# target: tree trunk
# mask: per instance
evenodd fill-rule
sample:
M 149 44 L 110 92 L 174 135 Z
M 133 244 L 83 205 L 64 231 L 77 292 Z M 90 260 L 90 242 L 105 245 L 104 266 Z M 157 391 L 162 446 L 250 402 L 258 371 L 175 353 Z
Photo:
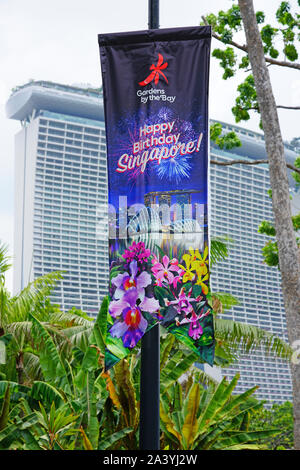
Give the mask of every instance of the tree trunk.
M 16 367 L 18 378 L 18 382 L 21 386 L 24 382 L 24 354 L 21 350 L 17 355 L 16 360 Z
M 279 263 L 282 281 L 282 289 L 284 301 L 289 341 L 291 345 L 296 340 L 300 340 L 300 263 L 295 235 L 291 219 L 290 197 L 283 143 L 280 128 L 279 121 L 268 69 L 266 65 L 261 37 L 257 24 L 252 0 L 238 0 L 246 36 L 248 52 L 255 82 L 259 107 L 261 115 L 269 164 L 269 169 L 272 194 L 272 201 L 279 257 Z M 293 397 L 294 409 L 294 433 L 295 449 L 300 449 L 300 365 L 292 364 Z

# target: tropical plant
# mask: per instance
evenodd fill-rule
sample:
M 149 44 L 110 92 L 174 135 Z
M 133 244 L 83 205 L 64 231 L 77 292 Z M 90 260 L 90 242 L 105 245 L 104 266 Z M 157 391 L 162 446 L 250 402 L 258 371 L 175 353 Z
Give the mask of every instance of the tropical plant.
M 213 311 L 214 315 L 215 347 L 215 365 L 225 366 L 237 361 L 240 354 L 244 353 L 248 354 L 262 348 L 266 354 L 272 354 L 282 359 L 289 360 L 292 354 L 292 349 L 285 341 L 266 330 L 260 328 L 254 325 L 247 324 L 224 318 L 218 315 L 223 314 L 234 306 L 239 304 L 239 300 L 235 297 L 225 292 L 213 292 L 208 295 L 208 299 Z M 210 264 L 212 270 L 216 262 L 225 260 L 228 257 L 230 245 L 235 241 L 226 237 L 219 236 L 211 239 Z
M 69 410 L 60 408 L 61 409 L 56 410 L 54 401 L 52 403 L 49 414 L 46 411 L 42 404 L 39 402 L 40 411 L 35 411 L 35 415 L 37 416 L 37 425 L 40 427 L 41 433 L 36 444 L 45 450 L 66 449 L 70 446 L 67 437 L 71 430 L 75 425 L 77 417 L 76 415 L 70 414 Z
M 267 438 L 276 434 L 279 430 L 271 429 L 256 431 L 249 431 L 249 424 L 251 415 L 259 405 L 248 402 L 248 398 L 253 394 L 257 387 L 253 387 L 240 395 L 231 396 L 239 378 L 237 374 L 229 384 L 224 377 L 218 386 L 212 385 L 205 389 L 199 382 L 199 378 L 196 373 L 193 378 L 191 375 L 184 390 L 177 382 L 168 391 L 162 395 L 160 413 L 162 431 L 162 448 L 192 450 L 196 449 L 207 450 L 228 450 L 261 449 L 265 446 L 257 444 L 258 440 Z
M 264 444 L 270 450 L 288 450 L 293 449 L 294 445 L 293 436 L 293 404 L 287 401 L 287 402 L 280 404 L 274 403 L 270 409 L 262 407 L 253 415 L 248 429 L 264 430 L 271 427 L 280 429 L 279 433 L 266 439 L 260 439 L 260 443 Z
M 70 354 L 72 345 L 78 343 L 81 331 L 91 331 L 92 327 L 90 318 L 82 312 L 78 311 L 61 312 L 58 306 L 52 306 L 48 298 L 57 283 L 62 278 L 62 274 L 58 272 L 53 272 L 45 275 L 28 284 L 18 295 L 12 296 L 5 286 L 4 272 L 10 267 L 7 254 L 7 247 L 1 243 L 0 248 L 0 345 L 5 347 L 5 364 L 0 364 L 0 374 L 8 380 L 17 381 L 22 384 L 29 384 L 35 379 L 41 378 L 41 372 L 38 353 L 33 345 L 31 313 L 36 317 L 52 335 L 56 343 L 65 354 Z
M 108 297 L 103 300 L 97 319 L 92 323 L 81 314 L 74 319 L 63 314 L 58 307 L 50 304 L 45 296 L 41 296 L 40 302 L 30 304 L 31 308 L 26 314 L 27 333 L 26 339 L 25 370 L 38 365 L 39 372 L 31 375 L 31 380 L 18 380 L 18 374 L 10 372 L 6 364 L 0 380 L 0 448 L 43 449 L 137 449 L 139 432 L 140 368 L 140 347 L 139 342 L 133 352 L 108 371 L 104 372 L 108 311 Z M 194 366 L 199 359 L 197 353 L 191 351 L 173 335 L 162 329 L 161 340 L 161 401 L 165 411 L 166 403 L 175 398 L 175 391 L 189 402 L 188 392 L 192 390 L 212 394 L 218 384 L 203 371 Z M 278 355 L 287 357 L 289 353 L 288 346 L 268 333 L 254 327 L 218 318 L 217 314 L 237 303 L 236 299 L 225 293 L 215 293 L 208 298 L 214 312 L 216 346 L 215 365 L 227 365 L 236 359 L 239 348 L 249 351 L 264 344 L 267 350 L 274 347 Z M 227 249 L 219 238 L 216 258 L 226 258 Z M 15 328 L 0 338 L 9 344 L 18 330 Z M 195 445 L 182 439 L 177 442 L 178 448 Z M 164 432 L 161 443 L 175 448 L 175 442 L 167 444 L 168 436 Z M 184 418 L 189 420 L 190 410 L 182 411 Z M 247 443 L 254 440 L 255 434 L 251 434 Z M 7 322 L 4 328 L 10 328 L 11 324 Z M 218 443 L 214 443 L 212 448 L 217 448 Z M 263 433 L 256 437 L 263 439 Z
M 0 434 L 0 447 L 5 448 L 19 448 L 68 449 L 104 449 L 113 445 L 133 430 L 129 427 L 120 429 L 105 436 L 103 440 L 99 441 L 100 427 L 102 410 L 109 393 L 105 390 L 106 382 L 102 376 L 103 368 L 103 358 L 108 304 L 105 298 L 98 317 L 91 330 L 88 343 L 84 351 L 75 345 L 72 351 L 72 357 L 64 355 L 43 323 L 30 314 L 30 320 L 32 324 L 32 336 L 35 348 L 38 353 L 42 375 L 42 380 L 35 381 L 28 387 L 9 381 L 0 381 L 0 397 L 4 401 L 0 417 L 3 424 Z M 24 432 L 18 432 L 14 436 L 17 424 L 21 431 L 28 421 L 29 416 L 31 420 L 25 437 Z M 11 403 L 13 411 L 8 411 Z M 11 431 L 8 438 L 8 428 Z M 11 401 L 9 396 L 13 392 Z M 26 409 L 24 414 L 24 405 Z
M 71 359 L 62 354 L 51 334 L 39 320 L 31 316 L 33 338 L 41 366 L 42 380 L 35 380 L 30 387 L 6 380 L 0 381 L 0 448 L 49 449 L 138 449 L 140 358 L 139 350 L 122 360 L 111 371 L 103 372 L 103 362 L 105 350 L 106 320 L 108 312 L 108 299 L 104 299 L 100 312 L 89 336 L 88 343 L 82 342 L 82 349 L 73 345 Z M 239 420 L 244 412 L 244 424 L 246 419 L 246 411 L 250 413 L 254 406 L 239 409 L 256 388 L 243 394 L 239 400 L 231 396 L 237 379 L 228 386 L 225 380 L 219 385 L 202 371 L 194 366 L 198 354 L 188 351 L 173 335 L 162 334 L 161 343 L 161 393 L 162 445 L 172 448 L 245 448 L 253 448 L 254 442 L 274 434 L 269 430 L 257 433 L 244 430 Z M 219 410 L 211 425 L 205 428 L 203 419 L 200 427 L 200 418 L 205 411 L 208 416 L 214 406 Z M 180 422 L 189 423 L 194 430 L 197 424 L 197 440 L 193 439 L 187 423 L 184 432 L 179 438 L 178 427 Z M 166 416 L 169 412 L 168 426 L 175 426 L 173 433 L 166 428 Z M 223 412 L 231 401 L 228 413 Z M 220 426 L 216 427 L 216 422 L 221 422 Z M 182 409 L 178 410 L 181 402 Z
M 1 242 L 0 243 L 0 283 L 3 284 L 5 283 L 5 272 L 9 270 L 11 266 L 10 261 L 10 257 L 8 254 L 8 246 L 5 244 Z

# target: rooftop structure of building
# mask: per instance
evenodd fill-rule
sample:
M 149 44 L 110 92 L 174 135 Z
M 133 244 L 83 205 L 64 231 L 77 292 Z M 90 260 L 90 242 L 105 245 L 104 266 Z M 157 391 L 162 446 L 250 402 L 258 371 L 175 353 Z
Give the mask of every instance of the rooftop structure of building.
M 103 121 L 104 119 L 101 89 L 83 89 L 72 86 L 63 85 L 51 82 L 43 81 L 34 81 L 15 88 L 6 105 L 6 113 L 9 118 L 18 120 L 22 122 L 31 118 L 32 114 L 38 110 L 45 110 L 56 113 L 89 119 Z

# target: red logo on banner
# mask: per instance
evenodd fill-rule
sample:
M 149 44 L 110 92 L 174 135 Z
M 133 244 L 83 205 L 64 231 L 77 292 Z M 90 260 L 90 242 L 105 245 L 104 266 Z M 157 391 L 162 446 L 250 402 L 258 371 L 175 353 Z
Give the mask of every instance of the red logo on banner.
M 152 64 L 149 69 L 152 70 L 151 74 L 138 84 L 141 86 L 145 86 L 149 84 L 150 82 L 154 80 L 155 86 L 158 82 L 160 77 L 160 75 L 165 79 L 166 83 L 168 83 L 168 79 L 162 71 L 168 67 L 168 63 L 167 62 L 163 63 L 164 60 L 162 54 L 158 54 L 158 61 L 156 66 Z

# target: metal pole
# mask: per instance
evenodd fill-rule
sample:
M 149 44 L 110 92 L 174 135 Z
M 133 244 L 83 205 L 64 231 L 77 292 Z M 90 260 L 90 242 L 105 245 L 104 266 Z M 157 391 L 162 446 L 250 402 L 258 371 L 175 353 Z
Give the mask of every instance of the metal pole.
M 141 354 L 141 366 L 140 389 L 140 450 L 159 450 L 160 446 L 160 418 L 159 414 L 160 392 L 160 348 L 159 325 L 155 325 L 142 339 Z
M 148 0 L 148 29 L 158 29 L 159 27 L 159 0 Z
M 143 337 L 141 341 L 141 366 L 140 389 L 140 450 L 159 450 L 160 446 L 160 418 L 159 414 L 160 394 L 160 342 L 159 325 L 156 325 L 148 332 Z M 159 29 L 159 0 L 148 0 L 148 9 L 149 20 L 148 25 L 149 29 Z

